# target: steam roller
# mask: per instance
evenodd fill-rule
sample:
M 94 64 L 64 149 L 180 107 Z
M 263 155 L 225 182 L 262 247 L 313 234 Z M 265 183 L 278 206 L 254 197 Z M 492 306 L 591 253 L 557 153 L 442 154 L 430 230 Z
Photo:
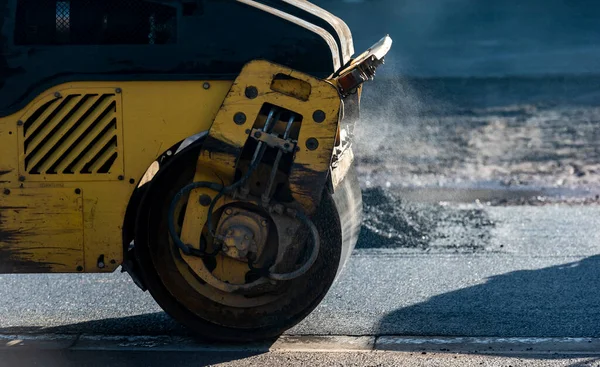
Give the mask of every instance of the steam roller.
M 372 79 L 392 44 L 388 35 L 361 54 L 355 55 L 351 32 L 342 20 L 304 0 L 0 0 L 0 273 L 98 273 L 125 270 L 139 287 L 148 291 L 167 313 L 199 336 L 213 340 L 246 341 L 276 337 L 302 320 L 319 304 L 343 268 L 357 240 L 361 219 L 361 194 L 353 167 L 353 127 L 357 123 L 363 82 Z

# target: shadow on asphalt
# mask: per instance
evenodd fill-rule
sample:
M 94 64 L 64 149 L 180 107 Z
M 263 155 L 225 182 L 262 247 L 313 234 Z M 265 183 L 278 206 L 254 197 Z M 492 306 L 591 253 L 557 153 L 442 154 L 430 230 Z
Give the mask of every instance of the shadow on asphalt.
M 237 352 L 215 353 L 199 352 L 163 352 L 133 351 L 74 351 L 70 350 L 54 351 L 39 350 L 34 353 L 30 351 L 2 352 L 0 366 L 36 366 L 53 367 L 76 366 L 104 367 L 108 366 L 113 367 L 128 366 L 126 367 L 169 366 L 206 366 L 236 361 L 257 355 L 261 353 Z
M 394 311 L 383 317 L 378 326 L 378 335 L 442 336 L 519 337 L 600 337 L 600 255 L 574 262 L 535 270 L 521 270 L 491 277 L 482 284 L 431 297 L 428 301 Z

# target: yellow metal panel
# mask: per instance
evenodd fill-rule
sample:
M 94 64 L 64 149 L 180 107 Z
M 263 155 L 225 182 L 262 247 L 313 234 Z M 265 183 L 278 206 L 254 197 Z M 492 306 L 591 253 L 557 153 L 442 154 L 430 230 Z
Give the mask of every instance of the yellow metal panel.
M 83 270 L 83 216 L 81 195 L 77 193 L 72 189 L 51 189 L 30 188 L 26 189 L 15 189 L 1 193 L 0 210 L 0 272 L 8 273 L 15 272 L 21 273 L 34 272 L 73 272 Z
M 19 138 L 19 175 L 26 181 L 64 182 L 83 181 L 115 181 L 124 174 L 123 160 L 122 107 L 121 97 L 115 88 L 78 88 L 67 85 L 57 89 L 31 105 L 20 117 L 21 122 L 17 126 L 17 134 Z M 99 172 L 100 167 L 105 167 L 105 171 Z
M 81 190 L 83 219 L 81 248 L 79 254 L 80 264 L 86 272 L 107 272 L 115 270 L 122 262 L 122 227 L 129 199 L 148 167 L 166 150 L 190 136 L 209 129 L 215 116 L 231 86 L 232 81 L 186 81 L 182 82 L 82 82 L 60 85 L 45 92 L 16 114 L 0 119 L 0 206 L 5 206 L 6 198 L 2 196 L 2 190 L 34 190 L 44 188 L 44 198 L 37 201 L 38 211 L 51 211 L 49 201 L 75 189 Z M 75 120 L 84 115 L 81 111 L 90 111 L 85 119 L 68 135 L 65 130 L 59 131 L 57 136 L 46 136 L 46 142 L 62 142 L 46 152 L 54 160 L 66 153 L 71 157 L 77 157 L 91 141 L 89 134 L 85 139 L 76 139 L 96 121 L 100 120 L 97 126 L 103 126 L 112 119 L 102 112 L 115 102 L 114 114 L 117 118 L 117 149 L 119 156 L 109 174 L 78 174 L 34 175 L 26 172 L 24 165 L 25 160 L 24 141 L 29 135 L 24 136 L 25 121 L 41 108 L 46 107 L 38 119 L 61 115 L 61 124 L 71 128 L 75 126 Z M 28 252 L 28 265 L 41 264 L 37 271 L 66 272 L 75 271 L 76 267 L 46 266 L 47 257 L 43 250 L 29 250 L 26 235 L 11 243 L 13 253 Z M 44 243 L 71 251 L 72 241 L 61 243 L 61 233 L 51 233 L 43 237 L 34 237 L 40 244 Z M 77 110 L 68 110 L 71 103 L 61 112 L 57 112 L 61 102 L 71 95 L 96 96 L 83 102 Z M 53 131 L 39 125 L 30 129 L 28 134 L 40 129 L 36 134 Z M 56 167 L 56 171 L 63 172 L 68 166 L 62 160 Z M 98 268 L 98 261 L 102 257 L 106 267 Z M 81 103 L 78 97 L 72 97 L 70 102 Z M 98 147 L 91 147 L 89 152 L 99 152 Z M 48 216 L 48 223 L 54 223 L 54 217 Z M 57 216 L 56 226 L 64 224 Z M 19 173 L 23 174 L 23 179 L 19 181 Z M 110 96 L 100 101 L 102 95 Z M 14 220 L 22 216 L 15 214 Z M 102 142 L 102 136 L 97 141 Z

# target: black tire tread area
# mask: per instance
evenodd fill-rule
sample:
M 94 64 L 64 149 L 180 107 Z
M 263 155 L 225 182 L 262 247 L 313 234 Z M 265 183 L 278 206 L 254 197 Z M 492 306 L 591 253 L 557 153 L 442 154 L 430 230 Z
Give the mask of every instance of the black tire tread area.
M 318 211 L 312 219 L 317 227 L 321 236 L 321 249 L 317 261 L 306 274 L 285 284 L 283 296 L 265 305 L 248 308 L 240 308 L 223 305 L 206 298 L 195 290 L 185 279 L 176 265 L 177 259 L 173 256 L 166 226 L 167 208 L 171 199 L 179 189 L 192 180 L 199 149 L 198 146 L 184 150 L 174 157 L 156 174 L 139 207 L 136 223 L 135 240 L 135 255 L 143 277 L 150 293 L 163 310 L 198 337 L 213 341 L 244 342 L 270 339 L 278 336 L 308 316 L 321 301 L 328 291 L 335 278 L 340 265 L 342 250 L 341 226 L 335 203 L 331 195 L 324 190 L 322 201 Z

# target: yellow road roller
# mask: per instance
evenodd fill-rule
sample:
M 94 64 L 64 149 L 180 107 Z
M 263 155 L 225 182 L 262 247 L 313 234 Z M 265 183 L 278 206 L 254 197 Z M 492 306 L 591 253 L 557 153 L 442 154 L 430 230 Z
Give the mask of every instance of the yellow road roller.
M 319 304 L 342 269 L 356 242 L 361 220 L 361 194 L 353 168 L 353 126 L 358 122 L 362 84 L 373 78 L 393 43 L 387 35 L 363 53 L 355 54 L 350 30 L 341 19 L 304 0 L 0 0 L 0 273 L 88 273 L 124 271 L 170 315 L 200 337 L 228 341 L 246 341 L 276 337 L 306 317 Z

